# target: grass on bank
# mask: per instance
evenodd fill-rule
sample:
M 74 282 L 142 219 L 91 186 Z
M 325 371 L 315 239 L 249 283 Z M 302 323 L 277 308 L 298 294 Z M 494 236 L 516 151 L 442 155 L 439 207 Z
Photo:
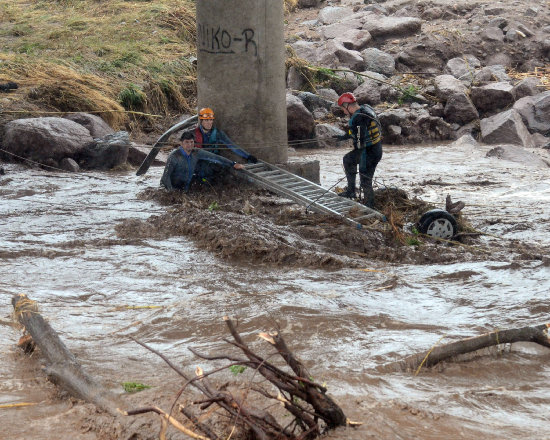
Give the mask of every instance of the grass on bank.
M 96 111 L 114 126 L 122 126 L 127 116 L 121 112 L 124 108 L 159 114 L 174 112 L 193 111 L 195 98 L 195 68 L 193 64 L 195 53 L 195 3 L 191 0 L 126 1 L 122 0 L 67 0 L 33 1 L 14 0 L 0 3 L 0 82 L 16 81 L 21 87 L 3 102 L 5 108 L 16 108 L 17 100 L 29 100 L 48 109 L 62 111 Z M 127 99 L 133 93 L 142 99 Z

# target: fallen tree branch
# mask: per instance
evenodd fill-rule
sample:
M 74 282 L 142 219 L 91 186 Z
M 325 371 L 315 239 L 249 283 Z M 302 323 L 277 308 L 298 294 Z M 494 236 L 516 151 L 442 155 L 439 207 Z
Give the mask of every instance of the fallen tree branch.
M 265 356 L 258 355 L 241 337 L 235 325 L 228 317 L 224 317 L 228 329 L 234 340 L 223 339 L 230 345 L 240 350 L 245 357 L 238 357 L 230 353 L 218 353 L 214 355 L 202 354 L 190 349 L 199 358 L 212 361 L 224 360 L 230 362 L 207 373 L 197 366 L 195 373 L 196 377 L 192 379 L 164 356 L 144 343 L 137 341 L 140 345 L 157 354 L 187 382 L 179 391 L 169 413 L 163 412 L 159 408 L 153 407 L 130 411 L 124 414 L 133 415 L 153 411 L 162 416 L 161 437 L 166 433 L 166 421 L 178 428 L 172 421 L 172 410 L 188 385 L 192 385 L 203 394 L 205 398 L 195 398 L 186 407 L 180 406 L 180 411 L 196 428 L 210 439 L 232 437 L 236 429 L 240 430 L 241 434 L 252 440 L 311 440 L 317 438 L 328 430 L 338 426 L 345 426 L 347 422 L 345 415 L 335 402 L 326 393 L 326 388 L 315 382 L 303 364 L 289 349 L 279 332 L 259 335 L 272 344 L 277 351 Z M 244 373 L 247 368 L 252 375 L 248 383 L 238 385 L 235 393 L 227 382 L 217 387 L 211 379 L 215 373 L 220 373 L 234 367 L 240 367 L 232 370 L 236 374 Z M 231 426 L 228 432 L 221 434 L 215 432 L 221 428 L 216 422 L 205 423 L 204 418 L 213 413 L 216 406 L 224 410 L 221 415 L 228 415 Z M 269 361 L 280 354 L 286 365 L 282 367 L 276 366 Z M 261 376 L 268 381 L 262 381 L 262 388 L 254 379 L 256 375 Z M 257 399 L 268 400 L 269 404 L 260 406 Z
M 106 389 L 93 378 L 86 373 L 76 358 L 68 349 L 59 337 L 57 333 L 44 319 L 39 313 L 36 303 L 22 293 L 11 298 L 16 318 L 25 328 L 39 348 L 46 361 L 46 365 L 44 369 L 50 380 L 73 396 L 92 403 L 101 409 L 117 416 L 120 403 L 115 395 Z
M 446 344 L 433 347 L 429 350 L 424 352 L 409 356 L 400 361 L 385 365 L 381 368 L 399 371 L 416 370 L 423 366 L 428 367 L 434 366 L 438 363 L 452 358 L 456 356 L 473 352 L 485 348 L 502 344 L 518 342 L 533 342 L 550 348 L 550 338 L 549 334 L 550 324 L 544 324 L 542 325 L 503 330 L 498 330 L 475 337 L 465 339 Z

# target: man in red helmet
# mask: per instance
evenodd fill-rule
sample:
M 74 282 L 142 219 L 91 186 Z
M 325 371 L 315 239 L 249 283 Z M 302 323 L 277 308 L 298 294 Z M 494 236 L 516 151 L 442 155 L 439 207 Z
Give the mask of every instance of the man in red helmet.
M 341 195 L 348 198 L 356 198 L 355 189 L 357 170 L 359 164 L 360 184 L 363 194 L 365 206 L 374 208 L 374 192 L 372 186 L 372 181 L 376 167 L 382 157 L 381 126 L 375 111 L 369 106 L 365 104 L 360 106 L 352 93 L 347 92 L 340 96 L 337 103 L 343 110 L 346 115 L 350 116 L 348 134 L 338 137 L 339 140 L 353 139 L 354 150 L 343 156 L 343 163 L 347 180 L 347 189 Z

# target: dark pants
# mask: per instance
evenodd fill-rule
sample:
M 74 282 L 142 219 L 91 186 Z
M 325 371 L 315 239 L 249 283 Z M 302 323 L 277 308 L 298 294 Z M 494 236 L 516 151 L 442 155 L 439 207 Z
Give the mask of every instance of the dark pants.
M 357 167 L 359 164 L 360 184 L 364 194 L 364 203 L 371 208 L 374 207 L 374 192 L 372 186 L 372 182 L 376 167 L 382 157 L 382 145 L 379 141 L 378 143 L 363 149 L 356 149 L 346 154 L 343 158 L 343 163 L 348 183 L 348 190 L 354 190 L 355 186 L 357 171 Z

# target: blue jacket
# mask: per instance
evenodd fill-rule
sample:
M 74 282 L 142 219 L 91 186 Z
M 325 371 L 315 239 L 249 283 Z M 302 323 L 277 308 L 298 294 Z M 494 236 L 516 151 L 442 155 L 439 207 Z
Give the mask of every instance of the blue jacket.
M 220 154 L 219 146 L 221 146 L 229 149 L 237 155 L 247 160 L 251 155 L 234 144 L 228 136 L 221 130 L 214 128 L 208 133 L 206 133 L 200 124 L 195 130 L 195 146 L 198 148 L 204 148 L 216 154 Z
M 223 157 L 201 149 L 195 149 L 188 155 L 181 146 L 170 153 L 161 180 L 161 185 L 169 190 L 178 189 L 182 189 L 188 192 L 192 179 L 196 175 L 197 165 L 200 161 L 218 164 L 228 168 L 233 166 L 236 163 Z

